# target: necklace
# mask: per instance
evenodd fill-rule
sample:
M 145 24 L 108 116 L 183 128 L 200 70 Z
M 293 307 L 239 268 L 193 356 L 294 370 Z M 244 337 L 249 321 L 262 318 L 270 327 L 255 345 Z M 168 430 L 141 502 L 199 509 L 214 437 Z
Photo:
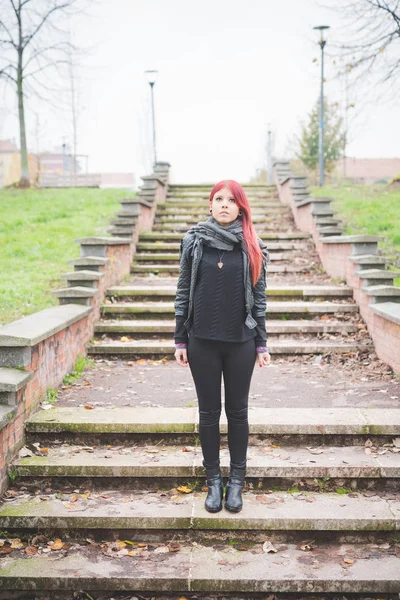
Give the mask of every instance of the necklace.
M 224 263 L 222 262 L 222 258 L 226 251 L 225 251 L 220 255 L 219 260 L 218 264 L 217 262 L 219 268 L 221 269 L 222 268 Z

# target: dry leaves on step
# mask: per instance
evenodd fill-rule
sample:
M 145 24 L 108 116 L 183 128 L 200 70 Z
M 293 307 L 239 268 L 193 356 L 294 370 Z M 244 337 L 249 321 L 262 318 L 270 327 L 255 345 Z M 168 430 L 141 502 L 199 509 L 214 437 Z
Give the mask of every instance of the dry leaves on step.
M 181 486 L 177 488 L 178 491 L 183 493 L 188 494 L 192 492 L 192 489 L 187 486 Z
M 316 546 L 314 543 L 314 540 L 308 540 L 301 543 L 300 548 L 301 550 L 305 551 L 309 551 L 313 550 Z

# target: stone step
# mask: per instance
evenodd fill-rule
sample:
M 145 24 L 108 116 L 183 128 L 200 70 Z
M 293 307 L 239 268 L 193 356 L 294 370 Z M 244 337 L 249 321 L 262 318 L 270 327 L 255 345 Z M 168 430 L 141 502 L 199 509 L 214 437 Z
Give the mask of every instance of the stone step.
M 173 481 L 184 477 L 188 481 L 198 477 L 204 477 L 203 456 L 200 448 L 195 446 L 188 452 L 180 445 L 134 446 L 116 449 L 100 445 L 89 447 L 76 444 L 62 444 L 54 447 L 50 446 L 46 456 L 33 456 L 12 460 L 12 469 L 19 484 L 27 477 L 87 478 L 94 479 L 113 477 L 114 485 L 118 487 L 118 481 L 128 478 L 150 478 L 156 486 L 156 478 Z M 364 446 L 328 446 L 324 449 L 320 448 L 314 453 L 301 446 L 287 445 L 276 448 L 255 445 L 248 448 L 246 478 L 283 479 L 301 478 L 305 479 L 320 478 L 368 480 L 395 479 L 397 484 L 400 477 L 400 466 L 399 455 L 390 451 L 381 454 L 375 453 L 366 454 Z M 229 448 L 220 449 L 221 468 L 225 478 L 229 473 Z M 130 480 L 129 484 L 136 488 L 135 481 Z
M 162 272 L 169 273 L 175 275 L 179 274 L 179 263 L 167 265 L 163 264 L 154 264 L 150 265 L 142 264 L 133 264 L 131 267 L 131 273 L 155 273 Z M 304 268 L 300 266 L 283 265 L 274 266 L 276 265 L 268 265 L 268 273 L 304 273 Z
M 293 320 L 277 321 L 268 320 L 268 336 L 295 334 L 314 334 L 316 335 L 326 333 L 334 334 L 353 333 L 357 332 L 358 328 L 352 324 L 335 321 L 330 322 L 300 321 Z M 151 333 L 163 335 L 175 332 L 175 320 L 119 320 L 112 322 L 106 320 L 96 323 L 94 329 L 95 333 Z
M 357 341 L 352 342 L 332 341 L 319 340 L 311 341 L 306 341 L 293 338 L 294 339 L 277 340 L 273 339 L 268 342 L 268 349 L 272 355 L 298 355 L 335 353 L 344 353 L 344 354 L 370 351 L 374 350 L 372 342 L 367 342 L 361 343 Z M 148 340 L 144 339 L 127 342 L 114 341 L 110 342 L 96 341 L 88 347 L 88 353 L 92 356 L 96 355 L 125 356 L 140 356 L 144 355 L 157 356 L 169 356 L 172 358 L 175 352 L 175 345 L 173 340 L 160 341 L 152 339 Z
M 73 504 L 73 510 L 68 508 L 70 495 L 64 494 L 64 500 L 56 498 L 54 493 L 46 496 L 47 501 L 43 501 L 43 496 L 17 499 L 0 507 L 0 522 L 3 530 L 15 529 L 35 532 L 39 528 L 55 531 L 60 530 L 124 530 L 191 530 L 209 532 L 273 531 L 288 532 L 298 531 L 357 532 L 362 533 L 382 530 L 395 532 L 400 529 L 400 495 L 394 495 L 388 501 L 382 493 L 367 498 L 360 493 L 349 494 L 329 493 L 276 491 L 268 494 L 243 493 L 243 510 L 236 516 L 226 511 L 211 515 L 204 510 L 205 493 L 177 494 L 177 498 L 171 499 L 169 494 L 147 493 L 144 501 L 143 494 L 122 490 L 111 495 L 108 490 L 96 490 L 87 498 L 78 497 Z M 103 501 L 102 496 L 113 498 L 112 505 Z
M 345 302 L 341 303 L 328 301 L 324 302 L 290 301 L 291 302 L 271 301 L 267 304 L 266 316 L 268 320 L 273 315 L 279 315 L 294 314 L 311 316 L 340 313 L 358 313 L 358 306 L 354 303 Z M 174 302 L 130 302 L 106 304 L 102 305 L 101 310 L 103 314 L 163 314 L 168 315 L 175 314 L 174 306 Z
M 166 436 L 177 433 L 198 433 L 199 414 L 197 407 L 110 407 L 98 406 L 92 411 L 79 406 L 56 406 L 50 410 L 41 410 L 30 416 L 26 422 L 26 432 L 36 436 L 46 433 L 102 434 L 107 433 L 153 434 L 158 433 Z M 316 440 L 326 449 L 324 438 L 329 435 L 363 436 L 368 436 L 371 440 L 375 435 L 400 436 L 400 408 L 341 407 L 319 408 L 296 407 L 275 409 L 271 408 L 249 407 L 249 427 L 251 435 L 283 435 L 298 436 L 302 435 L 315 436 Z M 222 434 L 227 434 L 227 422 L 225 412 L 221 411 L 220 430 Z M 264 448 L 270 444 L 264 442 Z M 400 467 L 400 453 L 398 455 Z M 292 443 L 296 445 L 293 438 Z
M 180 243 L 168 242 L 164 243 L 160 242 L 139 242 L 136 247 L 137 252 L 148 251 L 156 252 L 171 251 L 175 251 L 180 249 Z M 287 251 L 296 249 L 299 246 L 294 243 L 288 242 L 268 242 L 268 252 L 279 251 Z
M 161 223 L 155 222 L 151 231 L 163 233 L 169 232 L 173 233 L 177 233 L 182 232 L 183 236 L 192 224 L 192 223 L 183 222 L 169 223 Z M 254 225 L 257 232 L 260 237 L 264 237 L 260 234 L 265 233 L 269 233 L 268 227 L 265 227 L 269 222 L 273 224 L 272 220 L 264 220 L 264 218 L 262 222 L 255 221 Z M 197 221 L 194 221 L 193 224 L 197 223 Z
M 155 253 L 149 252 L 145 253 L 141 252 L 137 252 L 134 258 L 134 263 L 144 261 L 149 262 L 166 261 L 171 262 L 175 261 L 178 265 L 180 260 L 179 253 Z M 274 253 L 270 255 L 270 261 L 281 261 L 286 259 L 288 257 L 283 254 Z
M 171 216 L 171 215 L 166 216 L 157 214 L 154 221 L 154 224 L 168 224 L 172 226 L 179 224 L 196 224 L 200 221 L 203 222 L 209 215 L 204 213 L 197 215 L 185 215 L 183 214 Z M 266 223 L 273 222 L 274 218 L 267 216 L 264 214 L 260 214 L 258 215 L 253 215 L 252 219 L 253 223 Z
M 286 232 L 279 232 L 275 233 L 269 232 L 264 232 L 262 236 L 261 236 L 263 240 L 295 240 L 310 239 L 310 234 L 302 232 L 294 231 L 288 231 Z M 159 232 L 150 231 L 146 232 L 141 232 L 139 242 L 146 241 L 156 240 L 163 241 L 173 241 L 178 240 L 180 241 L 183 237 L 181 233 L 167 232 Z
M 195 206 L 182 206 L 182 202 L 176 203 L 167 202 L 162 204 L 157 204 L 157 215 L 178 215 L 180 214 L 191 215 L 195 214 L 203 217 L 206 211 L 207 213 L 209 210 L 204 202 L 196 204 Z M 279 202 L 266 201 L 264 203 L 256 205 L 251 205 L 251 209 L 252 215 L 268 214 L 269 208 L 281 208 L 283 205 Z
M 266 292 L 267 297 L 279 297 L 283 296 L 289 299 L 294 298 L 294 299 L 303 298 L 307 299 L 316 298 L 352 298 L 353 294 L 353 289 L 349 286 L 312 285 L 308 286 L 295 285 L 291 286 L 275 285 L 268 285 Z M 125 284 L 127 285 L 112 286 L 108 288 L 106 294 L 107 296 L 122 297 L 127 296 L 131 297 L 135 296 L 139 297 L 146 296 L 161 296 L 174 298 L 176 294 L 176 285 L 158 286 L 142 286 Z
M 226 541 L 215 547 L 190 543 L 179 545 L 179 551 L 169 551 L 165 554 L 154 553 L 156 544 L 145 548 L 135 547 L 134 556 L 114 556 L 110 548 L 110 555 L 88 542 L 74 546 L 69 552 L 57 551 L 28 557 L 20 550 L 2 558 L 0 573 L 1 588 L 9 590 L 44 592 L 51 590 L 56 594 L 50 598 L 59 598 L 58 593 L 85 591 L 85 595 L 109 592 L 142 593 L 149 597 L 148 591 L 165 594 L 170 598 L 176 594 L 199 598 L 229 596 L 234 592 L 236 598 L 246 598 L 253 593 L 259 598 L 267 592 L 286 596 L 291 592 L 308 596 L 311 591 L 322 595 L 367 594 L 398 594 L 400 587 L 400 558 L 396 552 L 397 544 L 355 543 L 325 542 L 306 544 L 302 543 L 276 543 L 276 552 L 264 552 L 262 542 L 236 548 Z M 163 541 L 159 546 L 167 547 Z

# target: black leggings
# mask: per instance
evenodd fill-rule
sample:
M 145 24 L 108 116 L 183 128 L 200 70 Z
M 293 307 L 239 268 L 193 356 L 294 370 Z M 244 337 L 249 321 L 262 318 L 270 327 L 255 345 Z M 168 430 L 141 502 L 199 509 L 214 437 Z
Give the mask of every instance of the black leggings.
M 255 338 L 239 343 L 234 342 L 216 341 L 189 336 L 187 351 L 188 361 L 194 381 L 198 397 L 199 411 L 199 429 L 200 439 L 203 455 L 203 466 L 208 469 L 219 466 L 220 435 L 219 424 L 221 409 L 221 376 L 223 372 L 225 391 L 225 408 L 228 424 L 228 442 L 231 467 L 245 468 L 249 429 L 248 424 L 248 397 L 251 379 L 257 355 L 256 350 Z

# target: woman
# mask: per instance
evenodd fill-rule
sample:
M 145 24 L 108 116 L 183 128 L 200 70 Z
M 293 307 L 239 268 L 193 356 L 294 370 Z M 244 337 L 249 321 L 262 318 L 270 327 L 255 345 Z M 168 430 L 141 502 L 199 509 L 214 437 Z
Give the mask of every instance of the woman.
M 181 242 L 180 270 L 175 301 L 176 326 L 174 335 L 176 361 L 183 366 L 189 364 L 195 384 L 199 406 L 199 432 L 208 489 L 205 507 L 210 513 L 222 510 L 223 488 L 219 455 L 220 446 L 221 378 L 223 373 L 225 392 L 225 408 L 228 424 L 228 443 L 230 455 L 230 473 L 226 488 L 225 508 L 232 512 L 240 512 L 243 504 L 241 494 L 245 479 L 248 438 L 248 395 L 256 358 L 261 366 L 271 364 L 266 345 L 265 315 L 266 309 L 266 266 L 270 258 L 265 245 L 257 235 L 252 223 L 249 203 L 244 189 L 236 181 L 228 180 L 217 183 L 210 193 L 209 206 L 211 215 L 205 221 L 191 227 Z

